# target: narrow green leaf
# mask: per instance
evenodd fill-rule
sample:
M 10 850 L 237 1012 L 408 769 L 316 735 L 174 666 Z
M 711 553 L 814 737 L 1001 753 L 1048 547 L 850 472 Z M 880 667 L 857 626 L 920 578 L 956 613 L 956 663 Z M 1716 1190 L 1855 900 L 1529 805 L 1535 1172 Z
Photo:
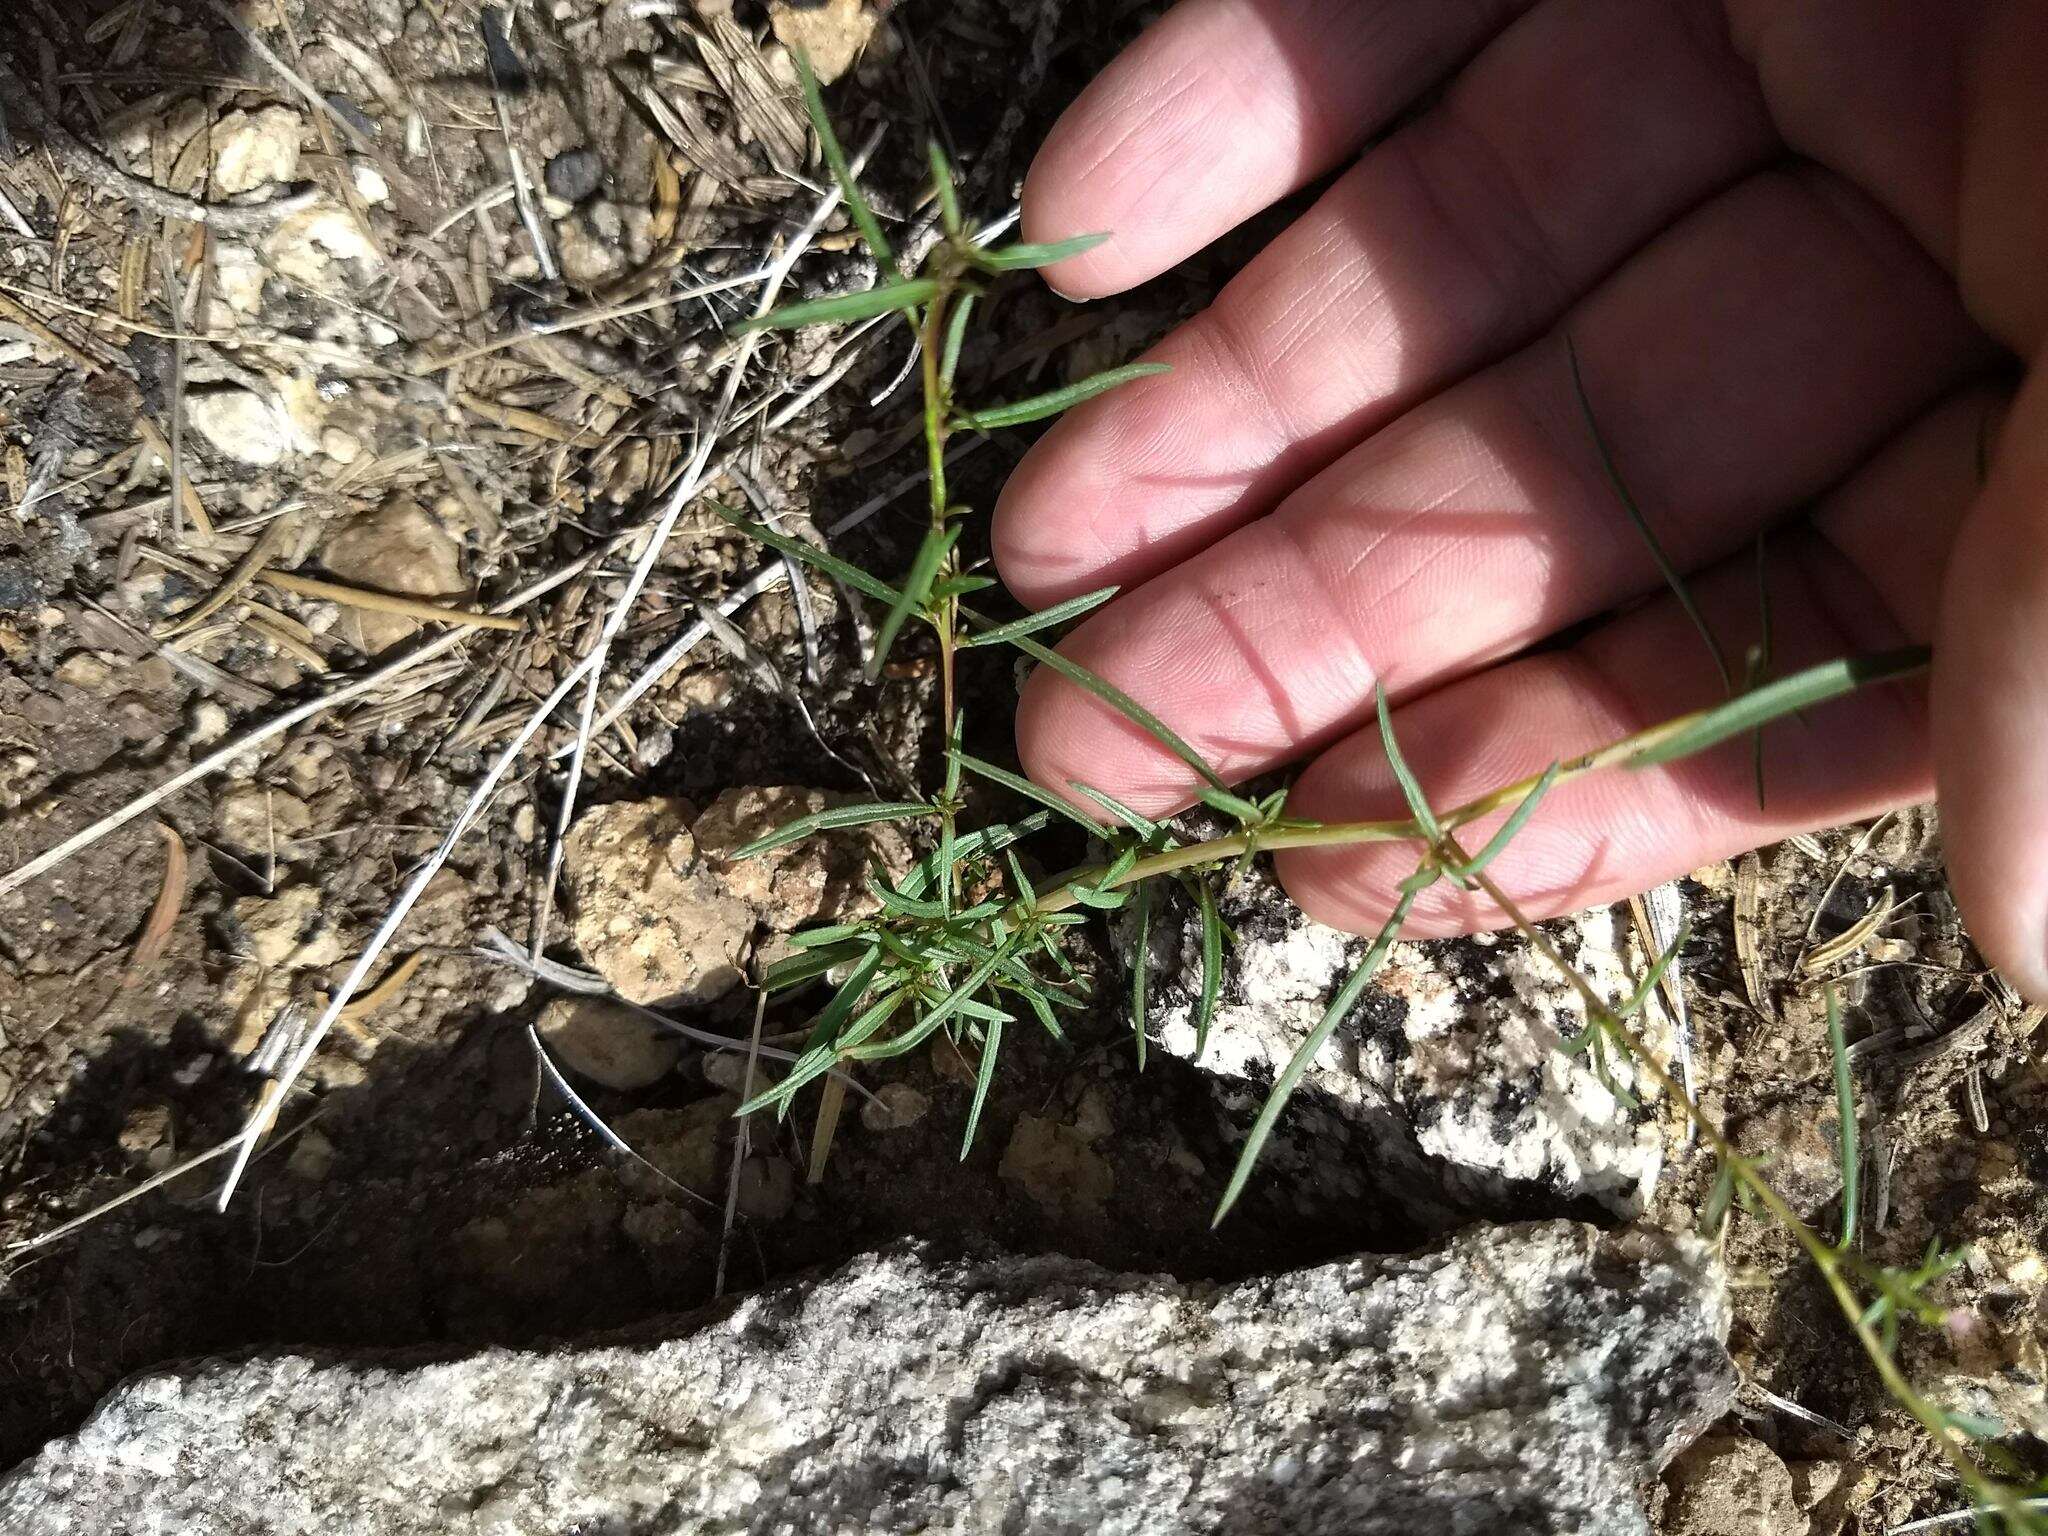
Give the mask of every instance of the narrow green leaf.
M 939 1030 L 943 1021 L 929 1017 L 918 1021 L 902 1034 L 849 1049 L 845 1054 L 848 1060 L 872 1061 L 885 1060 L 902 1056 L 921 1045 Z
M 1141 883 L 1136 889 L 1134 898 L 1136 931 L 1133 949 L 1131 1006 L 1138 1070 L 1144 1070 L 1147 1047 L 1147 991 L 1150 967 L 1151 886 Z
M 870 875 L 867 884 L 886 912 L 923 921 L 942 921 L 947 915 L 943 902 L 923 901 L 907 897 Z
M 732 328 L 736 334 L 769 329 L 787 329 L 816 324 L 853 322 L 893 311 L 907 311 L 929 302 L 938 290 L 937 280 L 920 278 L 879 284 L 872 288 L 786 305 L 743 321 Z
M 959 754 L 962 767 L 978 776 L 1000 785 L 1065 817 L 1091 833 L 1100 831 L 1098 824 L 1063 799 L 1029 780 L 963 751 Z
M 1385 753 L 1392 771 L 1415 820 L 1433 847 L 1442 841 L 1441 828 L 1419 784 L 1400 751 L 1393 728 L 1388 700 L 1384 687 L 1375 683 L 1375 695 L 1378 723 Z
M 1058 242 L 1035 244 L 1015 244 L 1002 249 L 977 251 L 971 259 L 978 265 L 989 271 L 1009 271 L 1042 268 L 1085 252 L 1102 244 L 1110 237 L 1106 232 L 1078 236 Z
M 723 520 L 760 542 L 830 575 L 856 590 L 884 602 L 894 604 L 900 596 L 896 589 L 861 569 L 815 546 L 743 517 L 713 502 L 712 509 Z
M 1476 855 L 1452 872 L 1462 880 L 1474 877 L 1485 870 L 1514 839 L 1533 815 L 1538 805 L 1553 785 L 1561 769 L 1561 763 L 1553 762 L 1503 824 Z
M 961 863 L 994 853 L 1045 828 L 1052 819 L 1050 811 L 1033 811 L 1013 822 L 981 829 L 958 836 L 954 857 Z M 921 897 L 931 888 L 940 868 L 951 869 L 953 864 L 940 865 L 936 855 L 925 855 L 897 885 L 899 891 L 912 897 Z
M 1063 1032 L 1052 1012 L 1046 995 L 1037 991 L 1021 990 L 1020 994 L 1037 1017 L 1043 1028 L 1055 1039 L 1063 1039 Z
M 891 1018 L 913 995 L 912 988 L 905 986 L 889 992 L 867 1008 L 841 1032 L 838 1041 L 839 1051 L 845 1053 L 865 1042 Z
M 960 648 L 1015 642 L 1019 637 L 1032 635 L 1067 622 L 1103 605 L 1117 594 L 1118 587 L 1106 587 L 1063 601 L 1029 616 L 962 638 Z
M 1161 830 L 1161 824 L 1142 815 L 1110 795 L 1080 781 L 1069 779 L 1069 787 L 1097 803 L 1132 830 L 1149 839 L 1157 836 Z
M 821 832 L 934 814 L 933 806 L 916 802 L 875 802 L 828 808 L 799 818 L 743 846 L 731 856 L 735 860 L 748 858 Z
M 927 144 L 935 194 L 940 208 L 942 227 L 948 236 L 958 236 L 962 230 L 962 220 L 957 187 L 951 165 L 942 147 L 935 138 Z
M 1035 889 L 1022 867 L 1013 850 L 1004 850 L 1004 858 L 1019 899 L 1028 905 L 1035 904 L 1037 898 Z
M 1701 1235 L 1710 1238 L 1719 1231 L 1732 1202 L 1735 1190 L 1735 1173 L 1732 1165 L 1723 1160 L 1719 1165 L 1715 1181 L 1702 1208 L 1698 1230 Z
M 794 50 L 800 83 L 811 123 L 818 136 L 823 154 L 857 227 L 879 266 L 886 271 L 892 266 L 893 254 L 876 218 L 851 172 L 847 159 L 827 114 L 818 82 L 804 50 Z
M 734 1112 L 736 1119 L 773 1106 L 787 1105 L 802 1087 L 831 1070 L 835 1056 L 830 1049 L 820 1048 L 801 1057 L 792 1066 L 788 1075 L 739 1106 Z
M 1227 790 L 1227 786 L 1218 774 L 1189 744 L 1148 710 L 1103 678 L 1027 636 L 1017 636 L 1009 642 L 1036 660 L 1058 672 L 1117 711 L 1152 736 L 1214 788 Z
M 1694 715 L 1626 760 L 1629 767 L 1642 767 L 1669 762 L 1695 754 L 1782 717 L 1869 686 L 1910 676 L 1926 668 L 1931 654 L 1924 645 L 1833 660 L 1795 673 Z
M 1119 911 L 1130 899 L 1130 892 L 1118 890 L 1104 890 L 1099 887 L 1076 887 L 1072 892 L 1074 900 L 1082 905 L 1101 911 Z
M 810 949 L 836 944 L 862 936 L 868 930 L 865 923 L 846 923 L 798 931 L 789 936 L 789 942 L 800 949 Z
M 817 1019 L 808 1043 L 809 1048 L 833 1045 L 839 1031 L 867 991 L 884 958 L 883 950 L 877 947 L 869 950 L 866 957 L 858 963 Z
M 995 1064 L 1004 1026 L 1001 1022 L 990 1022 L 986 1027 L 982 1044 L 974 1091 L 964 1132 L 959 1160 L 964 1161 L 971 1151 L 978 1126 L 994 1075 Z
M 1354 1006 L 1369 981 L 1397 939 L 1414 901 L 1412 894 L 1402 897 L 1359 965 L 1332 1000 L 1319 1021 L 1283 1067 L 1245 1143 L 1229 1183 L 1212 1220 L 1212 1227 L 1221 1223 L 1243 1191 L 1264 1146 L 1295 1088 L 1320 1049 Z
M 763 971 L 760 982 L 763 990 L 771 992 L 784 990 L 821 975 L 841 964 L 859 959 L 873 947 L 872 943 L 853 942 L 805 949 L 773 964 Z
M 1128 382 L 1169 371 L 1165 364 L 1132 364 L 1107 370 L 1062 388 L 1002 405 L 959 414 L 956 419 L 960 426 L 974 430 L 990 431 L 1026 424 L 1055 415 Z
M 1621 477 L 1592 410 L 1585 388 L 1576 347 L 1569 336 L 1565 337 L 1568 360 L 1575 397 L 1593 441 L 1605 477 L 1649 551 L 1660 574 L 1709 649 L 1725 689 L 1733 693 L 1733 679 L 1721 644 L 1694 600 L 1689 589 Z
M 976 297 L 971 291 L 960 295 L 947 319 L 947 328 L 942 349 L 939 373 L 941 384 L 950 392 L 955 379 L 970 319 L 975 305 Z
M 1839 1130 L 1838 1145 L 1842 1177 L 1842 1220 L 1839 1247 L 1846 1251 L 1854 1244 L 1860 1198 L 1860 1139 L 1855 1106 L 1852 1067 L 1846 1044 L 1839 997 L 1830 986 L 1826 991 L 1827 1027 L 1836 1091 Z
M 1599 1025 L 1594 1022 L 1590 1022 L 1576 1034 L 1562 1040 L 1556 1048 L 1560 1054 L 1569 1058 L 1575 1057 L 1588 1051 L 1599 1038 Z
M 994 578 L 972 574 L 956 574 L 934 582 L 930 596 L 934 602 L 948 598 L 968 596 L 994 587 L 998 584 Z
M 1195 791 L 1200 800 L 1209 807 L 1247 826 L 1257 825 L 1264 819 L 1258 804 L 1232 793 L 1206 785 L 1198 785 Z
M 1624 1019 L 1631 1017 L 1644 1005 L 1691 937 L 1689 926 L 1682 922 L 1669 946 L 1656 959 L 1642 980 L 1618 1011 L 1617 1016 Z
M 970 998 L 984 986 L 1010 952 L 1008 946 L 994 952 L 973 969 L 965 981 L 948 993 L 920 1023 L 920 1027 L 944 1023 L 958 1010 L 962 1002 Z
M 1205 1051 L 1208 1034 L 1220 993 L 1222 965 L 1222 924 L 1214 896 L 1206 879 L 1197 878 L 1195 887 L 1201 934 L 1201 977 L 1195 1017 L 1195 1045 L 1194 1060 L 1199 1063 Z
M 1006 1024 L 1014 1021 L 1014 1016 L 1006 1010 L 977 998 L 970 998 L 959 1003 L 956 1010 L 960 1017 L 986 1024 Z
M 932 528 L 926 533 L 898 595 L 879 629 L 865 669 L 870 683 L 879 677 L 888 653 L 911 613 L 922 608 L 940 568 L 963 532 L 963 525 L 956 523 L 942 528 Z

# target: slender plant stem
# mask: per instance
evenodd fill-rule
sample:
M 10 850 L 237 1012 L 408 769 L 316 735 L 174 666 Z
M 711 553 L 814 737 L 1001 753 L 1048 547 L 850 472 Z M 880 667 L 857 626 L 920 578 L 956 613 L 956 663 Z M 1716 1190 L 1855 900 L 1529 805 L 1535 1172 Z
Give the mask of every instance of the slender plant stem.
M 924 433 L 927 449 L 931 536 L 943 536 L 949 513 L 946 461 L 948 426 L 951 413 L 948 387 L 941 373 L 941 360 L 945 344 L 946 316 L 953 294 L 952 280 L 942 278 L 939 290 L 925 310 L 920 335 Z M 937 633 L 941 682 L 939 723 L 942 739 L 950 743 L 956 714 L 956 651 L 959 614 L 956 594 L 942 597 L 932 617 Z M 948 801 L 939 805 L 947 846 L 952 843 L 956 807 Z M 957 557 L 949 553 L 937 579 L 946 581 L 958 571 Z M 957 895 L 958 869 L 940 872 L 948 891 Z
M 1888 1392 L 1919 1422 L 1978 1502 L 2020 1522 L 2015 1529 L 2033 1529 L 2022 1503 L 2011 1493 L 1982 1474 L 1957 1447 L 1947 1421 L 1908 1382 L 1867 1318 L 1867 1308 L 1852 1290 L 1844 1273 L 1850 1257 L 1848 1250 L 1827 1242 L 1792 1209 L 1753 1163 L 1738 1151 L 1648 1049 L 1596 993 L 1576 968 L 1566 963 L 1526 914 L 1491 878 L 1481 873 L 1475 882 L 1533 945 L 1565 975 L 1588 1002 L 1594 1021 L 1666 1095 L 1676 1102 L 1730 1175 L 1748 1189 L 1774 1220 L 1791 1234 L 1820 1274 Z

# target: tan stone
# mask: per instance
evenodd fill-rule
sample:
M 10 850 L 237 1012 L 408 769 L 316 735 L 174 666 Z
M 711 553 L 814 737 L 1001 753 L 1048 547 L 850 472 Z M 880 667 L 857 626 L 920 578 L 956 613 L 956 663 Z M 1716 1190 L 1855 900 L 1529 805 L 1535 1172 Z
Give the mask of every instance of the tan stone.
M 543 1009 L 536 1027 L 556 1062 L 574 1073 L 616 1091 L 648 1087 L 673 1071 L 681 1056 L 681 1040 L 631 1009 L 605 998 L 569 996 L 555 999 Z
M 302 125 L 299 115 L 282 106 L 269 106 L 253 112 L 230 112 L 215 124 L 211 136 L 214 187 L 221 193 L 240 194 L 294 180 L 298 171 Z
M 742 860 L 732 857 L 747 844 L 803 816 L 854 801 L 857 797 L 793 785 L 736 788 L 721 793 L 695 822 L 692 835 L 731 893 L 751 905 L 770 928 L 783 933 L 806 925 L 844 922 L 876 910 L 878 904 L 865 883 L 871 865 L 897 875 L 910 865 L 909 847 L 898 828 L 887 823 L 820 833 L 793 844 Z
M 280 844 L 307 831 L 311 824 L 311 813 L 305 802 L 293 794 L 260 784 L 242 783 L 225 788 L 215 801 L 215 827 L 222 841 L 233 848 L 268 853 L 274 841 Z
M 689 827 L 695 807 L 679 797 L 604 805 L 585 813 L 571 829 L 565 845 L 565 880 L 575 940 L 584 958 L 628 1000 L 647 1005 L 708 1003 L 724 995 L 742 980 L 740 960 L 755 923 L 754 909 L 730 893 L 700 857 Z
M 999 1176 L 1053 1217 L 1099 1216 L 1115 1186 L 1111 1167 L 1073 1127 L 1028 1115 L 1021 1117 L 999 1163 Z
M 359 516 L 326 541 L 319 555 L 324 568 L 341 582 L 388 593 L 457 602 L 471 595 L 461 573 L 460 546 L 420 504 L 403 497 L 392 500 L 376 511 Z M 412 635 L 420 625 L 404 616 L 347 608 L 338 626 L 341 637 L 367 653 L 379 653 Z
M 1771 1449 L 1747 1434 L 1713 1434 L 1702 1438 L 1675 1460 L 1664 1476 L 1670 1494 L 1661 1527 L 1667 1536 L 1806 1536 L 1810 1523 L 1795 1499 L 1793 1474 Z
M 322 913 L 322 893 L 314 885 L 288 887 L 271 897 L 246 897 L 235 902 L 231 913 L 241 938 L 240 951 L 264 967 L 291 969 L 319 968 L 337 963 L 346 953 L 341 934 Z
M 800 4 L 787 0 L 770 0 L 770 20 L 776 39 L 793 51 L 803 50 L 822 84 L 835 81 L 851 67 L 873 34 L 877 20 L 876 13 L 860 0 L 827 0 Z

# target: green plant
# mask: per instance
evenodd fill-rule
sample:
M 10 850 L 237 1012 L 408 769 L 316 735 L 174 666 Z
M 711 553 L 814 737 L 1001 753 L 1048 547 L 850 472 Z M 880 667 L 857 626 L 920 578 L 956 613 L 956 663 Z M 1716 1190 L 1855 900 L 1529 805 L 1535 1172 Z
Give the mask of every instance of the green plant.
M 1929 662 L 1925 647 L 1847 658 L 1764 682 L 1767 655 L 1753 656 L 1739 692 L 1719 648 L 1610 463 L 1612 483 L 1713 650 L 1730 696 L 1449 809 L 1434 808 L 1402 756 L 1384 696 L 1378 706 L 1384 750 L 1408 805 L 1407 817 L 1330 824 L 1288 815 L 1284 790 L 1255 801 L 1236 794 L 1199 753 L 1132 697 L 1043 644 L 1039 636 L 1108 602 L 1116 589 L 1101 589 L 1016 621 L 998 624 L 967 601 L 994 582 L 963 564 L 958 544 L 968 510 L 949 499 L 944 471 L 949 434 L 1038 421 L 1156 369 L 1123 367 L 1023 401 L 967 409 L 953 392 L 963 340 L 985 287 L 1005 273 L 1048 265 L 1094 244 L 1094 238 L 986 250 L 970 236 L 944 154 L 930 149 L 941 236 L 914 276 L 897 274 L 894 253 L 854 182 L 807 68 L 803 88 L 827 160 L 882 276 L 874 289 L 773 310 L 749 326 L 782 328 L 901 312 L 917 332 L 930 492 L 928 527 L 905 575 L 894 585 L 798 538 L 726 513 L 735 526 L 886 607 L 867 666 L 871 678 L 907 629 L 928 628 L 936 642 L 945 740 L 943 782 L 927 799 L 849 806 L 803 817 L 739 851 L 743 857 L 825 831 L 881 821 L 926 823 L 931 849 L 899 880 L 870 877 L 879 909 L 872 918 L 797 934 L 797 953 L 766 969 L 759 984 L 771 996 L 832 983 L 792 1070 L 739 1109 L 783 1114 L 828 1070 L 902 1055 L 943 1033 L 979 1064 L 961 1152 L 971 1149 L 1006 1034 L 1024 1015 L 1058 1039 L 1062 1017 L 1088 1006 L 1087 988 L 1067 956 L 1063 933 L 1097 911 L 1130 910 L 1142 958 L 1154 884 L 1175 879 L 1193 898 L 1203 933 L 1197 1052 L 1215 1007 L 1225 936 L 1215 897 L 1244 862 L 1279 848 L 1406 842 L 1419 854 L 1384 927 L 1274 1084 L 1214 1215 L 1219 1223 L 1239 1198 L 1294 1087 L 1396 941 L 1418 896 L 1440 881 L 1484 892 L 1583 995 L 1588 1025 L 1565 1049 L 1585 1052 L 1618 1093 L 1610 1062 L 1620 1057 L 1681 1105 L 1720 1162 L 1710 1218 L 1718 1226 L 1736 1199 L 1782 1225 L 1812 1259 L 1891 1394 L 1932 1433 L 1979 1504 L 2022 1530 L 2039 1529 L 2013 1491 L 1988 1480 L 1955 1442 L 1976 1427 L 1918 1398 L 1900 1373 L 1893 1353 L 1899 1319 L 1939 1320 L 1929 1291 L 1956 1260 L 1933 1252 L 1912 1272 L 1875 1266 L 1854 1249 L 1856 1125 L 1838 1014 L 1835 1019 L 1845 1185 L 1843 1240 L 1830 1244 L 1805 1224 L 1672 1079 L 1630 1026 L 1684 942 L 1683 934 L 1623 1003 L 1604 1000 L 1486 872 L 1556 785 L 1595 772 L 1636 770 L 1699 753 L 1829 699 L 1913 675 Z M 962 650 L 1009 646 L 1093 694 L 1174 752 L 1199 780 L 1196 796 L 1235 828 L 1195 842 L 1091 785 L 1072 783 L 1073 801 L 964 751 L 954 672 Z M 1072 821 L 1108 847 L 1101 861 L 1034 884 L 1014 848 L 1058 818 Z M 972 775 L 1035 807 L 1005 822 L 963 829 L 961 784 Z M 1133 964 L 1130 1016 L 1140 1063 L 1145 1052 L 1146 967 Z M 1507 818 L 1475 854 L 1460 844 L 1459 833 L 1503 812 Z M 827 1080 L 817 1145 L 828 1141 L 838 1102 Z

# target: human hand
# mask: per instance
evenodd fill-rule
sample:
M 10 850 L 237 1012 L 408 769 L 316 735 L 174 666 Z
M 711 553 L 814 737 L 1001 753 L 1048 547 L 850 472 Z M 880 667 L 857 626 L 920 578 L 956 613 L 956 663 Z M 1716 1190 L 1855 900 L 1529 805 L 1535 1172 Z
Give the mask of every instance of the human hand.
M 1434 802 L 1448 805 L 1723 695 L 1722 681 L 1608 482 L 1572 385 L 1566 337 L 1616 467 L 1691 586 L 1736 669 L 1761 632 L 1756 538 L 1765 540 L 1773 670 L 1931 638 L 1931 681 L 1862 693 L 1770 730 L 1761 809 L 1746 748 L 1561 787 L 1493 869 L 1536 916 L 1603 902 L 1767 841 L 1940 793 L 1953 882 L 1975 938 L 2022 990 L 2048 998 L 2048 366 L 2011 393 L 2012 357 L 2035 358 L 2048 338 L 2048 12 L 2031 0 L 1484 0 L 1184 0 L 1112 65 L 1061 119 L 1026 181 L 1024 238 L 1043 242 L 1103 228 L 1113 238 L 1047 274 L 1072 296 L 1109 295 L 1156 275 L 1262 207 L 1344 162 L 1434 86 L 1442 93 L 1379 140 L 1199 314 L 1147 355 L 1175 369 L 1102 398 L 1065 418 L 1025 459 L 996 510 L 995 556 L 1012 591 L 1035 607 L 1112 583 L 1127 589 L 1061 647 L 1153 709 L 1234 781 L 1309 756 L 1289 806 L 1323 820 L 1402 812 L 1371 718 L 1375 683 L 1390 691 L 1402 747 Z M 1185 766 L 1105 706 L 1043 668 L 1027 686 L 1017 729 L 1025 767 L 1050 789 L 1079 779 L 1156 813 L 1191 799 Z M 1376 928 L 1410 865 L 1397 850 L 1343 847 L 1281 854 L 1280 878 L 1311 915 L 1348 929 Z M 1407 931 L 1438 935 L 1503 924 L 1490 902 L 1437 885 Z

